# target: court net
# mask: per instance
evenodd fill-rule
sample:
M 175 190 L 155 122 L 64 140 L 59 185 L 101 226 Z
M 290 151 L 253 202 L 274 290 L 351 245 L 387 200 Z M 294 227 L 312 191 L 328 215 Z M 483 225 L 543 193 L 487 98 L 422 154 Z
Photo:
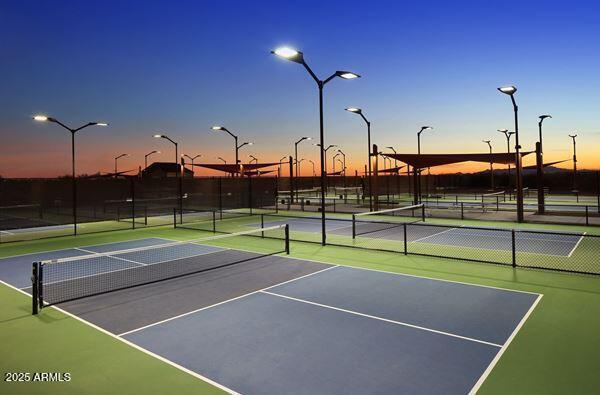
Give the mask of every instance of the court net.
M 395 208 L 369 212 L 353 214 L 352 219 L 352 235 L 354 239 L 357 236 L 401 227 L 406 223 L 412 223 L 425 221 L 425 204 L 415 205 Z
M 289 229 L 287 224 L 228 234 L 219 235 L 188 241 L 182 241 L 102 253 L 92 253 L 85 255 L 33 263 L 32 289 L 33 303 L 33 313 L 46 306 L 79 299 L 189 275 L 196 274 L 245 262 L 280 253 L 289 253 Z

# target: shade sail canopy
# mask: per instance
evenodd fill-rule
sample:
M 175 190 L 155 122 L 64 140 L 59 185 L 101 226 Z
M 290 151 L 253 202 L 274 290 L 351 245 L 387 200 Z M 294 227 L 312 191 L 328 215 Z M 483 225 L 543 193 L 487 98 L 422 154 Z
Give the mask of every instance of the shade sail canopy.
M 275 170 L 270 170 L 262 171 L 259 170 L 255 171 L 245 171 L 243 174 L 243 175 L 248 176 L 258 176 L 267 174 L 275 172 L 273 171 Z
M 409 165 L 416 169 L 421 169 L 425 168 L 471 161 L 476 162 L 510 164 L 515 164 L 515 153 L 491 153 L 453 154 L 407 154 L 381 153 L 385 156 L 400 161 Z M 531 152 L 522 152 L 521 157 L 533 153 Z
M 276 166 L 280 163 L 258 163 L 238 165 L 234 164 L 221 164 L 223 163 L 215 164 L 196 164 L 195 162 L 194 166 L 196 166 L 224 172 L 229 173 L 238 173 L 241 171 L 241 167 L 243 167 L 244 171 L 248 171 L 255 170 L 267 167 Z
M 340 175 L 344 172 L 342 171 L 339 171 L 335 172 L 327 173 L 327 176 L 335 176 Z
M 572 159 L 567 159 L 565 160 L 557 161 L 545 163 L 544 162 L 543 167 L 548 167 L 553 165 L 570 161 Z M 537 167 L 537 165 L 532 165 L 528 166 L 524 166 L 523 169 L 536 169 Z
M 400 167 L 395 167 L 386 169 L 382 169 L 378 170 L 378 173 L 397 173 L 406 166 L 398 166 Z

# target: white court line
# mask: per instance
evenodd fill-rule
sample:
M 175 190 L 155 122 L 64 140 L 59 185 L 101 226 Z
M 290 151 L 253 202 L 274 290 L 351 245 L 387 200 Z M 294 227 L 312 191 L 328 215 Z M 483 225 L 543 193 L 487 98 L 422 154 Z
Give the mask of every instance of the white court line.
M 15 235 L 15 233 L 4 230 L 2 231 L 0 231 L 0 233 L 11 235 Z
M 572 249 L 567 256 L 568 257 L 570 258 L 581 242 L 586 234 L 587 234 L 587 232 L 583 232 L 583 233 L 580 237 L 575 245 Z
M 412 243 L 417 242 L 421 242 L 419 241 L 425 240 L 431 237 L 437 236 L 442 234 L 453 230 L 458 229 L 458 227 L 453 227 L 437 233 L 419 238 L 411 241 Z
M 508 347 L 517 334 L 524 324 L 536 307 L 541 299 L 543 295 L 539 294 L 538 298 L 534 302 L 530 308 L 513 331 L 505 343 L 500 350 L 492 360 L 487 368 L 473 387 L 469 393 L 469 395 L 475 395 L 489 375 Z
M 107 257 L 110 258 L 112 258 L 123 261 L 140 265 L 148 265 L 146 264 L 141 262 L 133 261 L 135 260 L 131 260 L 124 258 L 120 258 L 122 257 L 108 255 Z M 75 250 L 77 250 L 89 253 L 95 254 L 95 252 L 90 250 L 88 250 L 81 248 L 76 247 Z M 82 258 L 85 259 L 85 257 Z
M 49 306 L 52 308 L 90 327 L 99 331 L 104 334 L 116 339 L 127 345 L 140 351 L 159 360 L 184 372 L 194 377 L 210 384 L 232 395 L 240 395 L 239 393 L 229 388 L 198 373 L 184 367 L 172 361 L 150 351 L 136 344 L 118 336 L 86 320 L 71 313 L 56 306 Z M 31 295 L 1 280 L 0 283 L 25 295 L 31 298 Z
M 315 275 L 334 268 L 339 267 L 335 265 L 311 273 L 264 288 L 241 295 L 236 297 L 207 306 L 194 310 L 175 316 L 150 324 L 116 335 L 120 337 L 161 324 L 180 318 L 230 302 L 253 295 L 266 290 L 270 288 L 282 285 L 305 278 L 311 276 Z
M 323 304 L 275 293 L 263 290 L 262 293 L 274 296 L 320 307 L 359 316 L 381 321 L 425 331 L 447 336 L 469 341 L 483 344 L 500 348 L 503 347 L 502 345 L 477 339 L 442 331 L 402 322 L 371 315 Z

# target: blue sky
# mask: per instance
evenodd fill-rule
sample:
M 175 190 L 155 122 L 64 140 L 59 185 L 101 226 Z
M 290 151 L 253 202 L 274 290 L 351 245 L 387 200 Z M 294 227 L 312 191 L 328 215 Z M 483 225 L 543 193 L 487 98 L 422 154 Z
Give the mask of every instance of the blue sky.
M 383 147 L 391 145 L 404 152 L 416 152 L 416 130 L 428 123 L 436 129 L 423 135 L 423 152 L 479 152 L 487 148 L 480 140 L 490 138 L 498 150 L 506 148 L 504 139 L 495 129 L 512 128 L 512 112 L 509 99 L 495 90 L 498 85 L 517 84 L 522 143 L 526 149 L 532 148 L 537 135 L 537 116 L 548 112 L 555 117 L 545 123 L 546 159 L 561 159 L 570 157 L 568 132 L 580 133 L 580 167 L 598 167 L 600 162 L 594 154 L 600 144 L 598 100 L 600 60 L 599 4 L 582 2 L 428 2 L 422 3 L 337 1 L 333 2 L 207 2 L 111 1 L 95 2 L 57 1 L 47 2 L 7 1 L 0 4 L 0 73 L 3 87 L 0 93 L 0 174 L 8 176 L 65 174 L 69 167 L 69 136 L 54 125 L 32 123 L 30 115 L 44 112 L 74 125 L 92 120 L 105 120 L 112 125 L 104 129 L 90 129 L 78 137 L 78 166 L 82 172 L 110 171 L 113 157 L 124 151 L 133 155 L 122 164 L 134 168 L 143 162 L 143 153 L 156 148 L 169 153 L 170 147 L 150 137 L 158 129 L 181 142 L 182 151 L 191 155 L 203 154 L 206 162 L 215 162 L 215 156 L 233 159 L 230 137 L 209 132 L 211 124 L 221 124 L 256 144 L 243 153 L 272 161 L 292 152 L 293 141 L 304 135 L 318 136 L 317 90 L 302 66 L 270 56 L 269 50 L 284 43 L 302 50 L 308 63 L 323 78 L 339 68 L 355 71 L 364 77 L 354 81 L 336 80 L 327 86 L 325 96 L 326 144 L 339 144 L 355 167 L 365 162 L 366 140 L 361 119 L 342 110 L 348 106 L 361 106 L 373 124 L 373 141 Z M 301 157 L 317 158 L 315 147 L 301 146 Z

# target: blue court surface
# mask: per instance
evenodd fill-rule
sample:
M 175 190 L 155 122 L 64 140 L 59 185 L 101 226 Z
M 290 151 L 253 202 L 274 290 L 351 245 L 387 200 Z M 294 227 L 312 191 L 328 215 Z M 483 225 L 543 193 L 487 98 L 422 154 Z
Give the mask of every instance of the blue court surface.
M 542 296 L 538 294 L 307 261 L 281 255 L 261 256 L 245 251 L 185 243 L 181 248 L 163 247 L 143 252 L 117 253 L 100 262 L 99 271 L 118 271 L 124 265 L 160 265 L 167 257 L 172 263 L 191 259 L 220 261 L 235 253 L 237 259 L 251 257 L 245 263 L 60 304 L 59 307 L 124 339 L 147 351 L 212 382 L 229 392 L 249 394 L 364 394 L 368 393 L 465 394 L 478 389 Z M 127 242 L 85 247 L 0 259 L 0 279 L 20 288 L 28 287 L 32 261 L 92 254 L 167 243 L 162 239 L 145 239 Z

